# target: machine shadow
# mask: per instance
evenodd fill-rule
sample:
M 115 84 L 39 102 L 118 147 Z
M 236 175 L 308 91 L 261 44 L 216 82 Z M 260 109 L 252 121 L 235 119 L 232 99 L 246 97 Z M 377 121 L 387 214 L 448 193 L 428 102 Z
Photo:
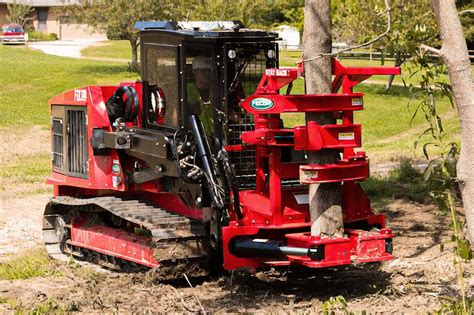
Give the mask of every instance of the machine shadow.
M 237 299 L 246 301 L 246 308 L 259 308 L 264 304 L 269 305 L 275 303 L 293 300 L 293 303 L 308 302 L 314 299 L 323 301 L 335 296 L 342 295 L 348 300 L 379 292 L 383 292 L 388 285 L 391 274 L 380 270 L 380 264 L 365 264 L 367 265 L 322 269 L 294 269 L 283 272 L 261 272 L 251 276 L 236 277 L 231 284 L 232 277 L 226 278 L 227 284 L 223 287 L 230 292 L 217 300 L 206 300 L 202 302 L 213 309 L 227 306 Z

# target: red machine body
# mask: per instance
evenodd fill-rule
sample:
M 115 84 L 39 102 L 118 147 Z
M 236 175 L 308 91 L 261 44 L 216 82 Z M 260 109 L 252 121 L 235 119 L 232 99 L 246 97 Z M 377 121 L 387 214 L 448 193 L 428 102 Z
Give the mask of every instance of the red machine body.
M 362 146 L 362 125 L 354 123 L 354 113 L 364 109 L 363 93 L 353 93 L 353 87 L 373 75 L 395 75 L 401 73 L 399 68 L 375 67 L 346 67 L 333 58 L 332 94 L 289 94 L 293 83 L 304 76 L 303 67 L 279 68 L 275 33 L 235 29 L 214 32 L 178 29 L 169 22 L 142 22 L 142 82 L 124 82 L 117 86 L 89 86 L 62 93 L 49 101 L 51 108 L 53 171 L 47 182 L 54 186 L 54 196 L 46 208 L 43 227 L 46 246 L 51 256 L 71 255 L 99 260 L 107 266 L 128 263 L 166 271 L 173 266 L 184 272 L 206 269 L 217 262 L 225 269 L 274 267 L 295 265 L 316 268 L 392 260 L 392 235 L 383 214 L 374 214 L 368 198 L 359 183 L 369 177 L 369 161 L 365 153 L 354 149 Z M 336 238 L 312 234 L 307 185 L 321 183 L 341 183 L 344 236 Z M 322 125 L 312 121 L 293 127 L 285 127 L 282 118 L 287 113 L 331 113 L 338 123 Z M 308 164 L 305 153 L 324 149 L 338 150 L 341 158 L 333 164 Z M 210 121 L 215 125 L 205 129 L 203 120 Z M 197 78 L 211 80 L 205 85 Z M 205 69 L 209 77 L 201 75 Z
M 387 260 L 392 259 L 391 245 L 392 231 L 386 227 L 384 214 L 373 214 L 368 198 L 357 182 L 369 177 L 369 162 L 364 152 L 355 152 L 354 148 L 361 146 L 361 125 L 353 123 L 353 112 L 363 110 L 363 93 L 352 93 L 353 86 L 374 74 L 400 74 L 399 68 L 362 68 L 344 67 L 334 58 L 333 63 L 333 93 L 318 95 L 283 95 L 279 93 L 280 89 L 302 76 L 302 69 L 294 68 L 267 69 L 254 95 L 247 97 L 241 106 L 254 116 L 255 130 L 242 134 L 243 145 L 225 147 L 229 151 L 256 149 L 256 189 L 239 191 L 242 216 L 238 217 L 234 209 L 230 208 L 231 222 L 222 229 L 223 247 L 223 267 L 228 270 L 272 266 L 288 266 L 294 264 L 317 268 Z M 202 219 L 203 211 L 185 204 L 178 195 L 164 191 L 160 181 L 148 182 L 142 185 L 129 186 L 123 181 L 115 185 L 113 178 L 130 172 L 135 159 L 125 159 L 120 157 L 117 151 L 111 150 L 109 155 L 95 156 L 89 145 L 88 178 L 82 179 L 53 172 L 47 183 L 54 185 L 54 194 L 79 196 L 122 195 L 142 195 L 159 206 L 194 219 Z M 370 231 L 354 228 L 347 228 L 343 238 L 330 238 L 310 235 L 310 220 L 307 189 L 282 188 L 281 181 L 296 178 L 303 184 L 340 182 L 343 188 L 344 224 L 363 223 L 377 228 Z M 159 267 L 159 262 L 154 256 L 149 237 L 136 235 L 104 226 L 87 226 L 82 218 L 72 223 L 71 236 L 72 244 L 150 267 Z M 50 100 L 51 106 L 63 105 L 87 107 L 87 139 L 91 137 L 94 129 L 100 128 L 112 132 L 105 104 L 117 88 L 112 86 L 106 87 L 90 86 L 65 93 Z M 243 237 L 256 239 L 260 242 L 271 240 L 283 240 L 287 245 L 302 248 L 323 248 L 322 259 L 316 260 L 303 256 L 287 256 L 280 259 L 252 257 L 240 257 L 232 252 L 232 242 Z M 336 164 L 316 165 L 301 162 L 281 163 L 281 147 L 290 147 L 294 150 L 317 150 L 329 148 L 341 150 L 342 159 Z M 281 128 L 281 113 L 331 112 L 338 117 L 341 123 L 321 126 L 313 122 L 291 128 Z M 124 82 L 120 86 L 132 86 L 141 95 L 141 82 Z M 266 159 L 269 168 L 265 171 Z M 140 113 L 144 106 L 140 103 Z M 142 128 L 139 124 L 133 127 Z
M 138 159 L 129 158 L 125 159 L 119 157 L 118 151 L 110 150 L 107 155 L 94 155 L 92 147 L 87 145 L 88 157 L 87 164 L 88 178 L 80 178 L 53 171 L 46 183 L 53 185 L 55 196 L 67 195 L 89 197 L 101 195 L 116 194 L 126 196 L 133 196 L 138 193 L 144 195 L 148 198 L 153 200 L 157 205 L 165 207 L 177 213 L 196 219 L 202 219 L 202 211 L 185 205 L 175 194 L 164 191 L 160 181 L 148 182 L 142 184 L 128 185 L 123 180 L 115 186 L 113 182 L 114 177 L 121 176 L 133 170 L 133 165 Z M 87 139 L 91 139 L 94 129 L 102 129 L 106 131 L 113 131 L 107 112 L 105 103 L 120 86 L 131 86 L 138 92 L 139 106 L 137 124 L 126 123 L 130 126 L 141 128 L 141 115 L 143 111 L 142 97 L 142 82 L 123 82 L 118 86 L 90 86 L 77 89 L 58 95 L 49 101 L 52 111 L 54 106 L 71 106 L 86 109 L 87 117 Z M 54 140 L 54 134 L 52 134 L 52 143 Z
M 353 148 L 361 146 L 361 126 L 353 122 L 353 112 L 363 110 L 363 93 L 352 93 L 353 87 L 372 75 L 383 74 L 400 74 L 399 68 L 374 67 L 370 68 L 344 67 L 339 61 L 333 59 L 333 72 L 335 76 L 332 94 L 280 95 L 279 90 L 301 76 L 302 68 L 267 69 L 254 95 L 246 99 L 242 105 L 246 111 L 255 115 L 255 131 L 246 132 L 242 136 L 245 146 L 228 149 L 245 150 L 247 146 L 255 146 L 257 154 L 257 184 L 255 190 L 240 191 L 243 217 L 239 219 L 235 217 L 228 227 L 223 228 L 224 248 L 224 268 L 232 269 L 252 266 L 256 268 L 265 265 L 276 266 L 298 264 L 313 268 L 335 266 L 347 264 L 389 260 L 393 258 L 390 251 L 392 232 L 386 226 L 384 214 L 375 215 L 371 208 L 369 199 L 357 182 L 369 177 L 369 162 L 364 152 L 355 152 Z M 299 179 L 302 184 L 340 182 L 343 187 L 343 212 L 345 225 L 356 222 L 363 222 L 378 228 L 372 231 L 367 231 L 347 228 L 343 238 L 327 238 L 319 236 L 313 236 L 308 232 L 293 233 L 290 231 L 310 226 L 308 198 L 308 190 L 295 190 L 282 188 L 281 182 L 286 179 Z M 229 249 L 231 240 L 238 235 L 246 235 L 250 237 L 261 238 L 284 237 L 289 246 L 308 248 L 324 246 L 324 258 L 319 261 L 313 261 L 307 257 L 289 256 L 283 260 L 262 260 L 235 257 Z M 302 163 L 281 163 L 280 148 L 290 146 L 294 150 L 340 149 L 343 158 L 336 164 L 315 165 Z M 340 124 L 319 126 L 314 122 L 292 128 L 280 128 L 280 113 L 330 112 L 340 119 Z M 265 181 L 264 158 L 269 160 L 269 181 Z M 337 92 L 342 86 L 342 94 Z

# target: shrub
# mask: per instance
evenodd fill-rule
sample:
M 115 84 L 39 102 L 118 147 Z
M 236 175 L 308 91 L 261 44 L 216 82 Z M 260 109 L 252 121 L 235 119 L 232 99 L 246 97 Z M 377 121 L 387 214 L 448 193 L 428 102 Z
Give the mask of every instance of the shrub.
M 32 31 L 28 33 L 29 42 L 30 41 L 51 41 L 58 40 L 58 35 L 53 33 L 49 34 L 36 31 Z

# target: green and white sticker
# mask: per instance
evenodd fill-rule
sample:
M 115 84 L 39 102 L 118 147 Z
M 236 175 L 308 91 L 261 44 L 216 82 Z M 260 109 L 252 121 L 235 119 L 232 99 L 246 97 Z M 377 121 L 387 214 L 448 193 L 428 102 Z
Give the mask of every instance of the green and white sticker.
M 272 100 L 265 98 L 255 98 L 250 102 L 250 106 L 255 109 L 258 110 L 267 110 L 273 107 L 274 106 L 274 102 Z
M 112 169 L 112 173 L 116 175 L 119 174 L 120 174 L 120 165 L 116 164 L 113 164 Z

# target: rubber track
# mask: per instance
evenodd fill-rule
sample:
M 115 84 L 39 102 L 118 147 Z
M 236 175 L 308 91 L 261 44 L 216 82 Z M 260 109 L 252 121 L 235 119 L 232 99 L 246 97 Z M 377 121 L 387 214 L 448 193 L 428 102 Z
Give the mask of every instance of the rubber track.
M 133 223 L 150 232 L 155 246 L 155 257 L 160 263 L 160 267 L 153 273 L 163 279 L 173 278 L 184 272 L 189 276 L 203 276 L 207 274 L 207 237 L 202 223 L 158 207 L 145 200 L 135 199 L 128 199 L 117 197 L 99 197 L 83 199 L 65 196 L 52 197 L 46 208 L 43 223 L 43 234 L 46 247 L 51 257 L 62 260 L 68 259 L 67 253 L 74 253 L 74 249 L 67 249 L 67 245 L 61 243 L 61 237 L 55 227 L 58 216 L 78 212 L 91 212 L 91 219 L 93 212 L 100 212 L 107 211 L 116 216 Z M 174 267 L 177 272 L 172 272 Z

